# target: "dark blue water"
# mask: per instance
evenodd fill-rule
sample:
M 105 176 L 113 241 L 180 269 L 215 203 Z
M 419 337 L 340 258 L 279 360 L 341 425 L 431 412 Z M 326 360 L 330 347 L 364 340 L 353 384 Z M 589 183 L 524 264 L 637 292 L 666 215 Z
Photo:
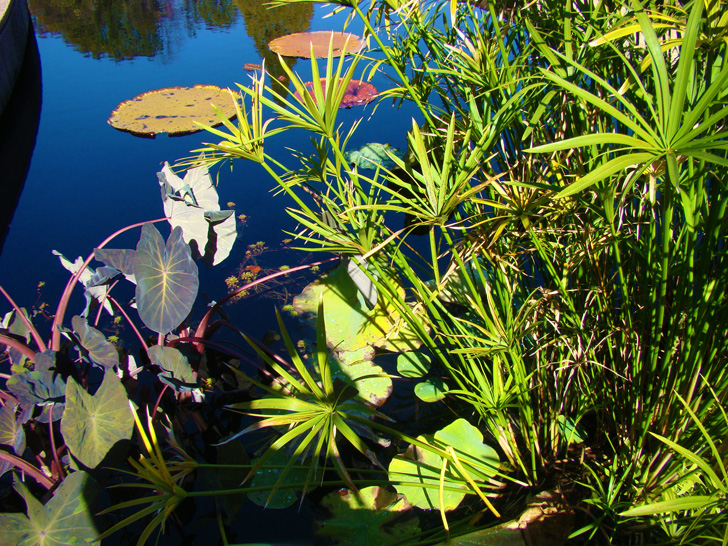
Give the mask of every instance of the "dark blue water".
M 126 20 L 112 10 L 117 2 L 103 3 L 91 13 L 77 13 L 58 0 L 30 3 L 34 13 L 42 75 L 42 102 L 40 123 L 28 175 L 0 256 L 0 283 L 21 305 L 30 306 L 35 302 L 38 282 L 45 282 L 41 298 L 54 307 L 68 275 L 50 251 L 57 250 L 71 259 L 86 255 L 108 235 L 129 224 L 163 216 L 156 173 L 166 160 L 172 163 L 213 137 L 204 133 L 172 138 L 162 134 L 155 139 L 143 139 L 113 129 L 106 122 L 111 111 L 121 102 L 146 91 L 171 86 L 189 86 L 200 83 L 230 87 L 250 80 L 242 65 L 261 62 L 267 40 L 290 31 L 342 29 L 345 13 L 324 19 L 330 8 L 304 6 L 311 11 L 279 15 L 266 13 L 254 2 L 239 2 L 244 14 L 229 0 L 198 2 L 183 0 L 120 2 Z M 249 216 L 230 257 L 211 271 L 202 271 L 201 294 L 216 300 L 227 292 L 223 280 L 237 269 L 249 244 L 264 240 L 272 251 L 261 257 L 264 267 L 294 266 L 307 256 L 281 249 L 281 242 L 295 226 L 283 210 L 291 202 L 286 198 L 271 196 L 272 181 L 259 167 L 239 160 L 231 173 L 227 165 L 218 171 L 220 203 L 234 202 L 236 213 Z M 404 149 L 406 132 L 411 126 L 411 114 L 383 103 L 375 112 L 373 105 L 339 111 L 344 126 L 363 116 L 366 120 L 352 143 L 356 146 L 370 141 L 389 142 Z M 235 305 L 234 314 L 243 327 L 260 336 L 274 323 L 273 306 L 284 304 L 285 294 L 275 300 L 259 298 Z M 268 151 L 282 157 L 290 154 L 285 147 L 308 149 L 309 136 L 299 131 L 266 141 Z M 138 235 L 137 230 L 110 247 L 134 248 Z M 298 59 L 293 68 L 308 79 L 310 62 Z M 372 82 L 381 89 L 386 88 L 387 79 L 378 75 Z M 69 313 L 80 312 L 81 297 Z M 361 34 L 361 25 L 346 29 Z M 0 313 L 10 308 L 1 302 Z

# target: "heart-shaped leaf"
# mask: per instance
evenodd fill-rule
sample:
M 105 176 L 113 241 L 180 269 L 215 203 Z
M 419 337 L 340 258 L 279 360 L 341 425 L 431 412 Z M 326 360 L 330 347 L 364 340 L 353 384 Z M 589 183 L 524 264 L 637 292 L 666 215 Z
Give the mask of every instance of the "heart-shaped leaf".
M 358 546 L 385 545 L 403 542 L 408 538 L 418 536 L 420 531 L 417 517 L 413 513 L 408 517 L 404 515 L 413 507 L 401 496 L 377 486 L 362 488 L 357 495 L 347 489 L 331 492 L 324 497 L 320 504 L 332 512 L 332 517 L 328 519 L 317 529 L 317 534 L 350 546 Z
M 104 309 L 111 315 L 113 315 L 113 309 L 110 303 L 106 298 L 107 291 L 107 287 L 103 286 L 92 286 L 90 282 L 94 272 L 90 267 L 85 267 L 79 277 L 77 281 L 85 287 L 84 295 L 86 299 L 86 306 L 83 313 L 84 317 L 88 314 L 92 301 L 103 302 Z M 76 274 L 82 268 L 84 261 L 80 256 L 72 263 L 60 253 L 54 250 L 51 252 L 59 258 L 63 267 L 73 274 Z
M 189 389 L 197 387 L 197 381 L 192 369 L 187 358 L 176 348 L 157 345 L 149 349 L 148 354 L 152 363 L 164 369 L 168 377 L 176 379 L 182 385 L 187 385 Z
M 165 214 L 170 220 L 172 227 L 181 227 L 185 241 L 193 248 L 194 254 L 210 265 L 215 265 L 225 259 L 229 254 L 236 239 L 236 221 L 233 211 L 221 211 L 218 197 L 207 168 L 205 166 L 188 169 L 183 180 L 173 173 L 167 162 L 157 175 L 162 189 L 162 197 Z
M 87 467 L 94 468 L 102 461 L 108 452 L 117 442 L 131 438 L 134 425 L 134 418 L 129 409 L 126 391 L 114 371 L 107 370 L 101 385 L 93 397 L 73 380 L 69 380 L 66 389 L 66 408 L 61 424 L 61 432 L 71 452 Z
M 441 378 L 432 378 L 415 385 L 414 393 L 421 401 L 429 403 L 433 403 L 444 399 L 449 389 L 446 383 Z
M 104 249 L 95 248 L 94 253 L 95 259 L 103 263 L 107 266 L 115 269 L 119 271 L 129 280 L 133 283 L 136 282 L 134 277 L 133 264 L 136 254 L 136 250 L 124 249 Z
M 140 317 L 147 327 L 161 334 L 168 333 L 178 326 L 189 314 L 196 298 L 199 284 L 197 267 L 192 259 L 189 245 L 183 241 L 181 228 L 177 227 L 173 230 L 165 245 L 162 237 L 152 224 L 144 224 L 134 262 L 134 273 L 137 281 L 136 292 L 136 301 Z
M 65 479 L 45 506 L 35 499 L 22 482 L 16 482 L 13 487 L 25 500 L 27 507 L 27 516 L 23 514 L 7 513 L 0 514 L 0 543 L 4 546 L 62 546 L 74 544 L 93 544 L 99 534 L 95 524 L 93 514 L 97 511 L 94 502 L 100 492 L 96 483 L 86 472 L 74 472 Z
M 440 486 L 443 458 L 436 453 L 411 444 L 404 455 L 393 458 L 389 466 L 389 476 L 398 492 L 404 494 L 412 505 L 426 509 L 437 509 L 452 510 L 459 505 L 469 488 L 465 479 L 453 467 L 453 463 L 448 463 L 444 477 L 442 503 L 440 503 Z M 464 462 L 469 475 L 475 482 L 481 482 L 494 475 L 500 463 L 496 451 L 483 443 L 483 437 L 479 430 L 464 419 L 459 419 L 432 435 L 419 436 L 418 440 L 428 443 L 441 449 L 451 447 L 460 461 Z
M 7 403 L 0 410 L 0 444 L 11 447 L 15 454 L 22 455 L 25 448 L 25 434 L 22 426 L 16 417 L 17 404 Z
M 82 347 L 87 353 L 87 355 L 91 362 L 103 368 L 108 369 L 119 365 L 119 358 L 118 353 L 114 345 L 107 341 L 106 337 L 98 330 L 88 325 L 85 319 L 79 316 L 72 317 L 72 325 L 75 333 Z
M 23 407 L 35 405 L 41 406 L 52 404 L 62 404 L 65 390 L 65 383 L 62 377 L 53 371 L 30 371 L 13 375 L 6 383 L 8 389 L 18 400 Z

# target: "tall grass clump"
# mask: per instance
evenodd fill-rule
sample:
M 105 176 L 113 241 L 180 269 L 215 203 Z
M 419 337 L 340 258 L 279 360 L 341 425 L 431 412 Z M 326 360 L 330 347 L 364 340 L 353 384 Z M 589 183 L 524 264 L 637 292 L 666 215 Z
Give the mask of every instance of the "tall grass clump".
M 502 496 L 524 507 L 530 495 L 545 489 L 558 490 L 577 519 L 571 537 L 591 543 L 728 542 L 728 527 L 721 511 L 725 506 L 728 297 L 727 231 L 728 7 L 723 0 L 667 1 L 642 4 L 638 1 L 424 2 L 417 0 L 338 1 L 364 23 L 372 48 L 348 61 L 326 60 L 326 87 L 307 92 L 297 74 L 288 74 L 302 99 L 289 96 L 263 76 L 240 90 L 246 104 L 226 130 L 211 130 L 222 140 L 206 146 L 207 163 L 243 158 L 260 163 L 293 202 L 288 211 L 300 224 L 299 238 L 307 249 L 358 258 L 381 300 L 397 311 L 442 368 L 457 410 L 491 438 L 508 464 Z M 420 113 L 407 136 L 408 156 L 369 175 L 347 163 L 344 154 L 352 136 L 363 124 L 344 129 L 336 120 L 338 97 L 354 74 L 384 71 L 394 83 L 379 100 L 415 103 Z M 300 168 L 289 168 L 265 152 L 265 140 L 294 129 L 311 132 L 314 150 L 296 150 Z M 313 82 L 319 82 L 319 62 L 313 60 Z

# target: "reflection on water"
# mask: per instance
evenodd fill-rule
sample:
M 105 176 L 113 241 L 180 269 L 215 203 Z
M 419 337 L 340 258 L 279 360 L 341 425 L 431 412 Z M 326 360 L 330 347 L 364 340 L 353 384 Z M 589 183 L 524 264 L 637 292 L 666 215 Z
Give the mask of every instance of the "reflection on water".
M 39 125 L 42 93 L 40 60 L 35 35 L 30 31 L 22 66 L 13 91 L 5 108 L 0 114 L 0 170 L 0 254 L 5 240 L 22 191 L 35 145 Z
M 256 48 L 271 69 L 276 66 L 275 77 L 283 73 L 275 56 L 268 50 L 267 43 L 274 38 L 290 33 L 305 31 L 310 27 L 314 5 L 305 3 L 267 10 L 264 4 L 268 0 L 28 0 L 37 34 L 60 34 L 65 41 L 84 54 L 96 58 L 106 57 L 119 61 L 128 60 L 141 56 L 150 57 L 158 55 L 169 57 L 173 54 L 174 45 L 180 42 L 184 34 L 194 36 L 198 28 L 228 28 L 236 22 L 241 12 L 245 18 L 248 35 L 255 41 Z

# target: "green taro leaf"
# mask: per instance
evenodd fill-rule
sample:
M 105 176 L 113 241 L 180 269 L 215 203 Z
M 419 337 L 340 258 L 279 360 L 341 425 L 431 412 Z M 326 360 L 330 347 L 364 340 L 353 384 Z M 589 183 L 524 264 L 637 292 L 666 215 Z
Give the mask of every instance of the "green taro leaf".
M 79 316 L 73 316 L 72 321 L 73 329 L 77 336 L 82 347 L 88 354 L 88 358 L 95 364 L 103 368 L 108 369 L 119 365 L 119 357 L 116 348 L 112 343 L 108 342 L 105 336 L 98 330 L 88 325 L 85 319 Z
M 228 256 L 236 239 L 236 220 L 233 210 L 221 211 L 218 201 L 219 199 L 208 170 L 205 166 L 192 168 L 187 171 L 183 180 L 173 173 L 166 161 L 163 170 L 157 174 L 162 191 L 162 197 L 165 214 L 168 218 L 172 227 L 181 227 L 186 242 L 191 245 L 196 255 L 201 256 L 207 265 L 216 265 Z
M 0 410 L 0 444 L 11 447 L 14 453 L 21 457 L 25 449 L 26 439 L 23 427 L 18 421 L 15 415 L 18 405 L 10 403 L 6 403 Z
M 114 372 L 107 369 L 101 385 L 93 397 L 73 380 L 69 380 L 66 389 L 66 409 L 61 422 L 61 432 L 71 452 L 87 467 L 94 468 L 102 461 L 108 452 L 117 442 L 130 439 L 134 426 L 134 420 L 128 405 L 128 399 L 125 389 Z
M 421 377 L 428 373 L 431 363 L 431 358 L 426 354 L 415 351 L 411 351 L 400 354 L 397 359 L 397 370 L 400 375 L 404 377 Z
M 420 508 L 452 510 L 456 508 L 470 489 L 465 480 L 455 468 L 453 464 L 448 462 L 443 485 L 443 504 L 441 505 L 439 497 L 440 477 L 443 460 L 441 455 L 411 444 L 404 455 L 393 458 L 388 469 L 390 479 L 399 493 L 403 493 L 411 504 Z M 464 419 L 459 419 L 432 435 L 419 436 L 417 439 L 444 450 L 450 446 L 471 477 L 475 482 L 481 482 L 494 475 L 500 463 L 498 456 L 494 449 L 484 444 L 482 433 Z
M 348 489 L 331 492 L 324 497 L 321 504 L 332 513 L 332 517 L 328 519 L 317 529 L 317 534 L 348 546 L 364 546 L 379 545 L 384 546 L 400 542 L 419 535 L 420 531 L 417 517 L 411 512 L 412 506 L 401 496 L 377 486 L 362 488 L 358 496 Z M 409 512 L 409 516 L 404 515 Z
M 64 546 L 94 543 L 99 534 L 95 524 L 93 515 L 96 511 L 95 501 L 100 491 L 95 481 L 86 472 L 75 472 L 66 477 L 50 500 L 44 505 L 34 498 L 22 482 L 16 482 L 13 487 L 25 500 L 27 507 L 27 515 L 12 513 L 0 513 L 0 546 Z
M 148 223 L 143 226 L 134 262 L 134 274 L 137 282 L 136 291 L 136 301 L 140 317 L 147 327 L 160 334 L 168 333 L 181 324 L 190 312 L 196 298 L 199 284 L 197 267 L 192 259 L 189 245 L 184 242 L 181 228 L 175 227 L 165 245 L 162 237 L 154 226 Z
M 197 387 L 197 381 L 192 369 L 187 358 L 177 348 L 157 345 L 149 349 L 148 354 L 152 363 L 159 366 L 166 371 L 161 376 L 176 380 L 169 383 L 176 391 L 178 387 L 186 386 L 189 390 Z
M 417 397 L 424 402 L 433 403 L 444 399 L 449 389 L 443 380 L 438 378 L 432 378 L 417 384 L 415 387 L 414 392 Z
M 95 259 L 103 263 L 107 266 L 115 269 L 121 272 L 131 283 L 137 283 L 134 276 L 133 265 L 136 251 L 128 249 L 104 249 L 95 248 L 94 253 Z
M 15 374 L 7 381 L 6 386 L 24 408 L 31 406 L 48 406 L 53 405 L 62 406 L 66 386 L 62 377 L 53 371 L 44 370 L 42 371 L 31 371 Z M 54 411 L 54 421 L 61 416 L 61 410 Z

